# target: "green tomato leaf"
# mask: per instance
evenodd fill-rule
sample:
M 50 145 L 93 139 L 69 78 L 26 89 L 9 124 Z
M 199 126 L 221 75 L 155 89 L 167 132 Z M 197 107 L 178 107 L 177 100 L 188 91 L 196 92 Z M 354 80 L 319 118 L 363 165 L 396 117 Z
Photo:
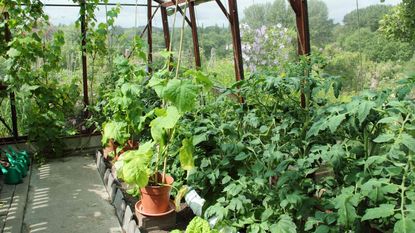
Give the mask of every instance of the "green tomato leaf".
M 330 231 L 330 227 L 326 225 L 320 225 L 320 227 L 319 225 L 314 233 L 329 233 Z
M 313 124 L 307 133 L 306 138 L 308 139 L 313 136 L 317 136 L 319 132 L 324 130 L 326 129 L 328 125 L 327 124 L 326 119 L 321 119 L 323 120 L 319 120 Z
M 378 121 L 378 124 L 391 124 L 397 122 L 399 122 L 401 119 L 399 117 L 395 116 L 391 117 L 387 117 L 382 119 Z
M 264 222 L 265 222 L 273 215 L 274 211 L 270 208 L 266 208 L 264 212 L 262 212 L 261 217 L 261 221 Z
M 332 133 L 333 133 L 337 130 L 338 126 L 342 123 L 342 121 L 346 119 L 346 114 L 339 114 L 341 115 L 337 115 L 333 117 L 330 117 L 328 120 L 328 125 L 331 132 Z
M 411 233 L 415 232 L 415 221 L 411 219 L 405 218 L 396 222 L 395 224 L 393 233 Z
M 377 165 L 381 164 L 385 161 L 386 161 L 387 158 L 380 156 L 372 156 L 368 158 L 365 162 L 365 169 L 368 169 L 372 164 Z
M 404 133 L 402 135 L 402 142 L 407 148 L 413 152 L 415 152 L 415 141 L 414 137 L 411 136 L 411 135 Z
M 338 223 L 345 226 L 349 226 L 354 223 L 354 222 L 358 216 L 357 216 L 355 207 L 359 204 L 359 199 L 357 195 L 353 193 L 354 191 L 354 187 L 348 187 L 342 189 L 341 194 L 337 196 L 334 200 L 335 208 L 338 209 L 338 213 L 339 217 L 338 219 Z
M 276 224 L 272 224 L 270 227 L 270 229 L 271 233 L 296 233 L 296 226 L 291 217 L 285 214 L 280 216 L 279 220 Z
M 193 142 L 192 140 L 193 146 L 195 146 L 201 143 L 202 142 L 207 141 L 207 134 L 201 134 L 193 136 Z
M 379 135 L 377 138 L 376 137 L 373 141 L 377 143 L 383 143 L 388 142 L 394 139 L 395 137 L 395 135 L 393 134 L 383 134 Z
M 316 219 L 317 218 L 310 217 L 306 220 L 308 221 L 305 223 L 304 229 L 305 231 L 309 231 L 313 229 L 314 227 L 315 226 L 319 224 L 320 223 L 322 222 Z
M 363 101 L 363 102 L 359 104 L 358 111 L 358 118 L 361 125 L 365 119 L 366 121 L 366 119 L 370 112 L 375 106 L 375 103 L 371 101 Z
M 222 184 L 226 184 L 230 181 L 231 181 L 232 178 L 231 177 L 227 175 L 228 176 L 225 176 L 222 180 Z
M 14 57 L 12 58 L 17 57 L 21 54 L 21 52 L 14 48 L 11 48 L 7 51 L 7 55 L 10 57 Z
M 395 205 L 391 204 L 383 204 L 376 208 L 367 209 L 366 212 L 362 218 L 362 221 L 374 219 L 385 218 L 391 216 L 395 213 Z
M 241 161 L 246 159 L 249 155 L 246 153 L 242 152 L 238 154 L 235 158 L 236 161 Z

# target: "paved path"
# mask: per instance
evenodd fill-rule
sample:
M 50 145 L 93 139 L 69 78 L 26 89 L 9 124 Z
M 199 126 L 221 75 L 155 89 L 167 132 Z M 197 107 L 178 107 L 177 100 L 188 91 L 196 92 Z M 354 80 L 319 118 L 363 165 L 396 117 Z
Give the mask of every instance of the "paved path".
M 30 178 L 30 172 L 28 172 L 28 176 L 24 178 L 22 183 L 17 185 L 10 185 L 4 184 L 4 174 L 0 178 L 0 184 L 1 188 L 0 195 L 0 232 L 5 233 L 21 233 L 22 229 L 22 224 L 26 203 L 27 197 Z
M 98 172 L 93 157 L 70 157 L 53 161 L 40 167 L 33 166 L 22 232 L 45 233 L 115 233 L 122 232 L 113 207 L 109 202 L 109 197 L 103 184 Z

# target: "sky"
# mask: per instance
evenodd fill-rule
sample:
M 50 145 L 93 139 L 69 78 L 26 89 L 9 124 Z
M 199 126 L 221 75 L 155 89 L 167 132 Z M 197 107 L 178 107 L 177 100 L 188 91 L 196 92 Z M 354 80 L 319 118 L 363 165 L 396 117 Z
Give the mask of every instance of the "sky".
M 196 21 L 199 26 L 212 26 L 210 25 L 228 26 L 228 22 L 224 15 L 215 2 L 209 2 L 196 6 Z M 46 12 L 50 17 L 53 24 L 69 24 L 74 22 L 78 17 L 79 9 L 74 7 L 46 7 Z M 329 9 L 329 17 L 333 19 L 336 23 L 341 23 L 344 15 L 353 10 L 356 9 L 356 0 L 323 0 L 327 5 Z M 117 19 L 115 24 L 125 27 L 134 27 L 136 24 L 135 19 L 136 11 L 136 7 L 122 7 L 121 13 Z M 269 2 L 273 2 L 273 0 L 237 0 L 241 20 L 243 17 L 243 10 L 254 4 Z M 146 7 L 138 7 L 137 10 L 137 25 L 140 26 L 147 24 Z M 380 0 L 358 0 L 359 9 L 375 4 L 380 4 Z M 44 3 L 63 4 L 69 4 L 74 3 L 70 0 L 43 0 Z M 98 21 L 103 21 L 105 18 L 105 8 L 101 6 L 96 14 Z M 398 4 L 402 0 L 386 0 L 381 4 L 394 5 Z M 158 13 L 154 19 L 154 25 L 160 27 L 161 27 L 161 17 Z M 177 26 L 181 25 L 182 17 L 177 17 Z M 123 3 L 135 3 L 135 0 L 122 0 Z M 138 0 L 139 3 L 145 4 L 148 1 L 142 0 Z M 224 4 L 227 8 L 227 0 L 221 0 Z M 170 17 L 170 24 L 173 22 L 172 17 Z M 121 2 L 115 0 L 109 2 Z

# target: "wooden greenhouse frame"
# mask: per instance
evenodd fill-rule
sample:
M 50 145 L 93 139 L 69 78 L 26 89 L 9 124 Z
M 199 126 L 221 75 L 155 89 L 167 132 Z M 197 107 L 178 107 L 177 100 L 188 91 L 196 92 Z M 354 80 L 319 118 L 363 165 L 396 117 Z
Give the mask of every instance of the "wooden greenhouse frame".
M 147 4 L 122 3 L 118 5 L 125 6 L 138 6 L 147 8 L 147 24 L 141 35 L 147 32 L 148 54 L 148 63 L 152 62 L 153 45 L 152 36 L 153 19 L 159 8 L 161 13 L 162 23 L 166 49 L 170 49 L 170 36 L 167 9 L 178 5 L 177 11 L 184 16 L 187 23 L 191 29 L 192 34 L 193 50 L 196 68 L 201 68 L 201 63 L 198 32 L 195 9 L 197 5 L 207 2 L 215 1 L 229 22 L 232 36 L 232 41 L 234 58 L 235 80 L 244 80 L 241 38 L 240 32 L 237 0 L 228 0 L 228 10 L 224 5 L 222 0 L 147 0 Z M 307 0 L 288 0 L 296 16 L 298 51 L 298 55 L 306 55 L 310 54 L 310 42 L 308 17 Z M 82 55 L 81 54 L 82 66 L 83 98 L 83 105 L 89 106 L 88 89 L 88 84 L 86 44 L 87 27 L 85 23 L 86 20 L 85 15 L 81 15 Z M 28 137 L 19 135 L 17 124 L 17 118 L 15 102 L 15 96 L 12 91 L 9 95 L 11 106 L 12 127 L 8 126 L 4 119 L 0 117 L 0 121 L 11 131 L 13 137 L 0 138 L 0 144 L 7 144 L 26 141 Z M 79 4 L 44 4 L 45 7 L 85 7 L 86 2 L 84 0 Z M 6 23 L 6 42 L 11 40 L 11 35 Z M 185 15 L 182 8 L 184 4 L 188 4 L 189 16 Z M 7 91 L 7 86 L 0 85 L 0 91 Z M 9 18 L 8 12 L 4 12 L 4 18 Z M 114 3 L 107 4 L 99 3 L 99 5 L 117 5 Z M 86 110 L 84 118 L 88 118 L 89 114 Z

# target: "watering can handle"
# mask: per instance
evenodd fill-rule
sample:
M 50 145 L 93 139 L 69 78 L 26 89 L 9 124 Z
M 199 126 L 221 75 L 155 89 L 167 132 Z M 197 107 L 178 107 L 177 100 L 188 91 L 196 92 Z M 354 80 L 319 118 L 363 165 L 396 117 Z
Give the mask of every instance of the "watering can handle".
M 6 153 L 6 155 L 10 163 L 14 164 L 16 161 L 9 153 Z
M 3 174 L 7 174 L 8 172 L 7 168 L 5 167 L 0 163 L 0 168 Z

